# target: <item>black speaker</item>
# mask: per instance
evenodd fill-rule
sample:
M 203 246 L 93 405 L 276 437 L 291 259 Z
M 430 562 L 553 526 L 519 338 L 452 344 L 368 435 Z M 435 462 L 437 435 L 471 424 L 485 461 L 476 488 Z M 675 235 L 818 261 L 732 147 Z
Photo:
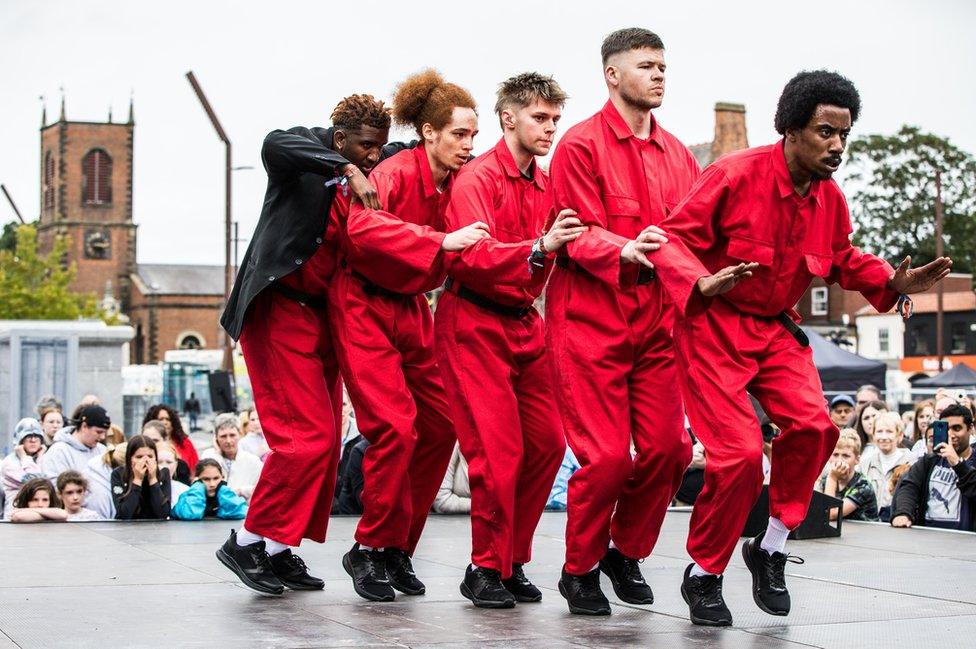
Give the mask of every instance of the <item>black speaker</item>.
M 236 412 L 236 400 L 233 377 L 231 373 L 227 371 L 212 371 L 209 375 L 209 389 L 212 408 L 215 413 Z
M 829 496 L 813 490 L 806 518 L 789 535 L 789 539 L 803 540 L 841 536 L 842 514 L 843 500 Z M 755 537 L 766 529 L 769 516 L 768 485 L 764 485 L 761 493 L 749 514 L 742 535 L 748 537 Z M 831 524 L 829 513 L 833 508 L 838 510 L 836 526 Z

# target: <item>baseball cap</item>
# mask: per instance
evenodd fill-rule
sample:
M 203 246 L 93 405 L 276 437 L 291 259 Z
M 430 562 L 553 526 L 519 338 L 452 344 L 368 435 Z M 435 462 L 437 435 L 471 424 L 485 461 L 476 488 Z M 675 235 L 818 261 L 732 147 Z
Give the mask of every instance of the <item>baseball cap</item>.
M 82 409 L 78 417 L 78 425 L 86 423 L 90 426 L 98 428 L 107 428 L 111 425 L 111 421 L 106 411 L 102 406 L 96 405 L 89 405 Z
M 856 405 L 854 399 L 850 396 L 841 394 L 836 396 L 831 400 L 830 405 L 831 410 L 837 405 L 843 403 L 853 407 Z
M 14 444 L 19 445 L 25 438 L 33 435 L 40 437 L 43 441 L 44 437 L 41 425 L 35 418 L 22 418 L 17 424 L 14 433 Z

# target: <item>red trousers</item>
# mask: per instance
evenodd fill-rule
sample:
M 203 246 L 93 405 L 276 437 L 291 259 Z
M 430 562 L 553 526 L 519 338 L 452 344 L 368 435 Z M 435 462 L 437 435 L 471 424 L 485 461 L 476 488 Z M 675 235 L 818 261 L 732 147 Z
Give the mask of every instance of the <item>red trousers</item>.
M 500 571 L 504 580 L 511 576 L 512 564 L 530 562 L 533 536 L 565 452 L 565 437 L 556 407 L 541 317 L 534 310 L 522 319 L 491 313 L 446 291 L 439 302 L 435 322 L 437 356 L 444 382 L 452 396 L 451 405 L 461 451 L 467 461 L 471 494 L 472 564 Z
M 250 532 L 296 547 L 304 537 L 323 543 L 331 509 L 340 449 L 337 413 L 341 413 L 341 386 L 329 328 L 324 310 L 307 307 L 268 288 L 257 297 L 249 308 L 240 339 L 254 397 L 270 452 L 250 501 L 245 526 Z
M 581 466 L 569 481 L 565 570 L 578 576 L 591 570 L 604 555 L 611 540 L 625 556 L 636 559 L 647 557 L 655 545 L 665 515 L 691 457 L 691 443 L 683 425 L 682 401 L 675 388 L 677 377 L 670 331 L 674 311 L 664 300 L 659 282 L 624 292 L 610 290 L 597 279 L 579 272 L 555 270 L 547 288 L 546 334 L 557 381 L 557 400 L 569 443 Z
M 802 347 L 777 320 L 743 314 L 719 297 L 702 313 L 680 321 L 675 325 L 674 337 L 686 407 L 692 430 L 705 447 L 705 485 L 694 506 L 687 545 L 690 556 L 706 571 L 718 574 L 724 571 L 740 537 L 749 512 L 762 489 L 762 435 L 746 391 L 753 395 L 782 433 L 773 441 L 769 493 L 770 515 L 780 519 L 789 529 L 795 528 L 806 515 L 813 486 L 839 437 L 825 407 L 821 383 L 809 348 Z
M 447 469 L 456 438 L 442 381 L 434 356 L 432 314 L 424 296 L 398 297 L 365 294 L 362 283 L 347 272 L 337 272 L 331 285 L 329 311 L 339 362 L 361 434 L 370 441 L 363 460 L 364 487 L 361 495 L 364 511 L 354 536 L 360 544 L 373 547 L 396 547 L 412 554 L 419 540 L 431 506 Z

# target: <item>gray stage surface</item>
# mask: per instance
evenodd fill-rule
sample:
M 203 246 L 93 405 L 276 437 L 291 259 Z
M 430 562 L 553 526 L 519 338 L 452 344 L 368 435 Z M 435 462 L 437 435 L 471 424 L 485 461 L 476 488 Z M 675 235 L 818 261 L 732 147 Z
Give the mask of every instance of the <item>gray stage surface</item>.
M 468 518 L 432 516 L 414 562 L 417 573 L 427 583 L 428 595 L 384 604 L 367 603 L 355 595 L 339 561 L 350 544 L 356 518 L 334 518 L 326 545 L 309 544 L 300 551 L 315 573 L 328 580 L 324 592 L 287 593 L 281 598 L 261 597 L 239 585 L 213 555 L 231 526 L 228 522 L 0 525 L 0 648 L 107 647 L 336 647 L 359 646 L 422 647 L 660 647 L 841 647 L 848 649 L 904 647 L 976 647 L 976 535 L 918 530 L 895 530 L 872 524 L 845 524 L 843 539 L 791 542 L 790 550 L 808 561 L 788 568 L 794 608 L 788 619 L 769 616 L 756 609 L 749 594 L 749 576 L 738 553 L 726 574 L 725 593 L 736 623 L 732 629 L 708 629 L 691 626 L 678 587 L 687 556 L 684 550 L 688 513 L 670 512 L 654 556 L 643 563 L 644 573 L 655 592 L 656 603 L 648 608 L 623 604 L 611 597 L 614 614 L 606 619 L 571 616 L 555 588 L 564 551 L 562 514 L 546 513 L 540 526 L 528 574 L 544 591 L 544 601 L 505 611 L 477 610 L 457 593 L 469 551 Z

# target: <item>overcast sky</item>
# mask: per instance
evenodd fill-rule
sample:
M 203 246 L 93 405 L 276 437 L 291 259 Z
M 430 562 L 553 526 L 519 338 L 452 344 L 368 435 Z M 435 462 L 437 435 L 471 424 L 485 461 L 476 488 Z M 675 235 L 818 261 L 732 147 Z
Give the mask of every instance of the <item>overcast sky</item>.
M 890 133 L 906 122 L 946 137 L 969 152 L 976 152 L 976 3 L 969 0 L 809 2 L 586 2 L 523 0 L 504 2 L 302 2 L 281 0 L 259 3 L 171 0 L 165 3 L 2 0 L 0 4 L 0 181 L 9 188 L 24 215 L 35 219 L 39 210 L 39 133 L 42 94 L 46 98 L 49 120 L 57 119 L 61 85 L 65 88 L 68 120 L 105 121 L 111 105 L 116 121 L 124 121 L 131 92 L 136 100 L 134 208 L 140 262 L 223 263 L 223 149 L 183 74 L 193 69 L 234 144 L 234 164 L 256 167 L 234 173 L 234 213 L 244 237 L 249 237 L 260 211 L 266 179 L 258 155 L 264 134 L 277 127 L 324 125 L 339 98 L 357 91 L 388 98 L 398 79 L 427 66 L 438 67 L 447 78 L 470 89 L 481 107 L 481 132 L 476 141 L 476 154 L 490 148 L 501 134 L 490 111 L 497 82 L 526 69 L 553 74 L 571 97 L 564 111 L 564 125 L 574 124 L 598 110 L 606 98 L 598 53 L 603 36 L 619 27 L 644 26 L 660 34 L 667 48 L 668 77 L 665 104 L 656 114 L 663 125 L 687 144 L 712 140 L 714 102 L 728 101 L 745 103 L 750 145 L 775 140 L 772 121 L 776 100 L 785 82 L 800 69 L 834 68 L 852 79 L 860 89 L 864 109 L 854 133 Z M 15 215 L 2 200 L 0 217 L 5 223 Z

